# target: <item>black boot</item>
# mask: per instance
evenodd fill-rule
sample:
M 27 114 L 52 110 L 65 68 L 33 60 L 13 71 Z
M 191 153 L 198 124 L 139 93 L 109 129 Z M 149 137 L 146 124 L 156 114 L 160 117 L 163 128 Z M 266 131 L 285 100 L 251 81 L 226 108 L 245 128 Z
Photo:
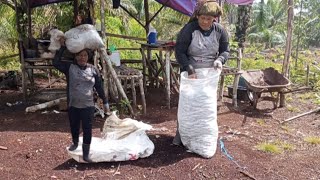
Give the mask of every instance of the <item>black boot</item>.
M 177 129 L 176 134 L 172 142 L 172 144 L 179 146 L 183 146 L 180 135 L 179 131 Z
M 89 163 L 90 163 L 94 162 L 89 158 L 90 144 L 82 144 L 83 156 L 83 160 Z
M 78 143 L 75 143 L 71 145 L 68 149 L 69 151 L 73 151 L 77 149 L 78 145 Z

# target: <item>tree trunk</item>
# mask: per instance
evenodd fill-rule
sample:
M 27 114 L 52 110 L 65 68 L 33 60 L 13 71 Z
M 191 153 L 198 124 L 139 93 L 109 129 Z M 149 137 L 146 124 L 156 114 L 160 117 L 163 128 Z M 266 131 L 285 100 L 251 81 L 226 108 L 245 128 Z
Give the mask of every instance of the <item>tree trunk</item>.
M 289 69 L 291 52 L 292 44 L 292 40 L 293 22 L 294 14 L 293 10 L 294 0 L 288 0 L 288 14 L 287 31 L 286 46 L 285 53 L 284 62 L 283 60 L 282 74 L 286 77 L 290 76 L 289 75 Z M 285 101 L 285 96 L 284 94 L 280 94 L 280 107 L 284 107 L 286 106 Z
M 251 5 L 247 5 L 245 6 L 238 6 L 238 19 L 236 27 L 236 41 L 237 41 L 240 48 L 242 48 L 244 47 L 244 43 L 246 39 L 246 32 L 249 26 L 250 20 L 250 15 L 252 6 Z
M 299 57 L 298 51 L 299 53 L 299 47 L 300 39 L 301 29 L 300 25 L 301 27 L 301 20 L 302 12 L 303 4 L 303 0 L 299 0 L 301 1 L 300 4 L 300 9 L 299 20 L 298 25 L 299 29 L 297 37 L 296 53 L 295 54 L 295 69 L 297 69 L 298 55 Z

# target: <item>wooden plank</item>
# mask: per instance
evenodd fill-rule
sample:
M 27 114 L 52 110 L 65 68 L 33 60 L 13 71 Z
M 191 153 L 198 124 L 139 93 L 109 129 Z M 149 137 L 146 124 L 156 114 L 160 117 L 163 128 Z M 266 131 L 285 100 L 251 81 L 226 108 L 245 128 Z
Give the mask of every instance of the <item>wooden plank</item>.
M 30 65 L 25 65 L 25 69 L 53 69 L 55 68 L 51 65 L 38 65 L 34 66 Z
M 110 37 L 114 37 L 126 39 L 135 40 L 141 41 L 145 41 L 148 39 L 145 38 L 135 37 L 123 35 L 114 34 L 110 33 L 106 33 L 106 35 Z
M 124 64 L 134 64 L 135 63 L 140 64 L 141 63 L 142 64 L 143 63 L 142 60 L 132 59 L 121 59 L 121 63 Z

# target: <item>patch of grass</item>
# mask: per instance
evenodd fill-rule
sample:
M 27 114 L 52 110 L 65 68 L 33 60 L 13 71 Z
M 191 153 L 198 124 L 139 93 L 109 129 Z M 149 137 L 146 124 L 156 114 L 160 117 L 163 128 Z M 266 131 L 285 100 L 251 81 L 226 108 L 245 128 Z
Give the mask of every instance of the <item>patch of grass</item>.
M 290 105 L 287 106 L 288 111 L 295 112 L 301 112 L 299 111 L 301 110 L 296 107 L 294 107 Z
M 308 137 L 304 138 L 304 142 L 305 141 L 309 143 L 315 145 L 320 144 L 320 137 L 312 136 L 313 137 Z
M 318 104 L 316 105 L 320 105 L 320 97 L 317 93 L 313 95 L 316 97 L 313 99 L 313 103 Z
M 295 149 L 295 146 L 291 144 L 283 142 L 281 145 L 282 148 L 287 151 L 291 151 Z
M 256 122 L 261 126 L 263 126 L 267 123 L 262 119 L 257 119 Z
M 284 150 L 290 151 L 294 149 L 295 147 L 295 146 L 291 144 L 280 140 L 276 140 L 275 143 L 275 144 L 279 146 Z
M 264 142 L 257 145 L 256 146 L 257 149 L 261 151 L 273 154 L 279 154 L 283 152 L 284 151 L 291 151 L 295 149 L 295 147 L 294 145 L 280 140 L 277 140 L 273 142 Z
M 303 99 L 307 100 L 308 99 L 312 99 L 316 98 L 315 94 L 311 92 L 307 92 L 309 93 L 300 94 L 299 97 L 298 95 L 299 99 Z
M 257 149 L 261 151 L 274 154 L 278 154 L 282 152 L 281 148 L 276 144 L 274 143 L 263 142 L 265 143 L 261 143 L 256 146 Z
M 290 96 L 291 97 L 287 96 L 286 98 L 286 102 L 293 102 L 293 98 Z

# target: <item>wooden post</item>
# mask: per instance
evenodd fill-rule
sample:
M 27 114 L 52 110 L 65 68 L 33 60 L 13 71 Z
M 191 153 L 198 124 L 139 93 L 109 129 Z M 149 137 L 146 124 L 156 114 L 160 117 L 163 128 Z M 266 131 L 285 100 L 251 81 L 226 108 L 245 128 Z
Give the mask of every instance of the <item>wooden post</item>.
M 142 100 L 143 110 L 144 115 L 146 115 L 146 103 L 145 96 L 144 92 L 143 85 L 142 77 L 139 77 L 139 86 Z
M 18 43 L 19 44 L 20 60 L 21 65 L 22 77 L 22 82 L 23 98 L 25 102 L 27 98 L 27 87 L 26 80 L 27 82 L 26 71 L 24 58 L 23 51 L 22 42 L 20 39 Z
M 218 101 L 223 101 L 223 95 L 224 83 L 225 75 L 221 75 L 220 78 L 219 93 Z
M 293 25 L 294 11 L 293 13 L 294 0 L 288 0 L 288 16 L 287 29 L 287 33 L 286 44 L 284 62 L 283 60 L 282 74 L 286 77 L 290 76 L 289 75 L 289 69 L 292 44 L 292 39 Z M 285 101 L 285 94 L 281 93 L 280 96 L 280 107 L 284 107 L 286 106 Z
M 137 105 L 136 94 L 135 83 L 135 79 L 133 76 L 131 79 L 131 88 L 132 94 L 133 104 L 135 108 Z
M 121 96 L 128 102 L 130 102 L 129 101 L 124 91 L 120 81 L 118 78 L 116 73 L 112 66 L 111 60 L 107 54 L 105 47 L 101 48 L 100 49 L 100 55 L 103 60 L 106 61 L 106 62 L 108 69 L 111 73 L 112 78 L 115 80 L 115 83 Z M 134 112 L 130 103 L 128 103 L 128 107 L 129 111 L 130 112 L 132 116 L 134 116 Z
M 235 108 L 237 108 L 238 107 L 237 102 L 237 93 L 238 87 L 240 76 L 240 75 L 239 71 L 241 70 L 241 66 L 242 52 L 242 48 L 240 47 L 238 48 L 237 57 L 237 69 L 238 67 L 237 71 L 238 71 L 235 75 L 235 77 L 233 85 L 233 91 L 232 102 Z
M 165 54 L 165 63 L 166 61 L 165 66 L 166 81 L 166 85 L 167 99 L 167 106 L 169 110 L 170 108 L 170 103 L 171 99 L 170 94 L 170 78 L 171 80 L 170 71 L 170 52 L 167 50 Z
M 100 0 L 100 12 L 101 30 L 101 37 L 104 43 L 105 43 L 106 36 L 105 19 L 105 0 Z M 104 60 L 103 62 L 101 56 L 100 58 L 102 65 L 102 69 L 104 79 L 103 83 L 105 94 L 107 99 L 109 99 L 109 92 L 108 79 L 108 75 L 106 63 Z
M 88 15 L 87 13 L 88 17 L 90 15 L 91 20 L 92 18 L 93 24 L 94 25 L 95 25 L 95 21 L 94 6 L 94 1 L 92 0 L 87 0 L 87 4 L 89 8 L 88 9 L 88 13 L 87 11 Z
M 73 10 L 74 14 L 73 21 L 74 19 L 74 24 L 75 24 L 77 17 L 79 13 L 79 0 L 73 0 L 73 5 L 74 9 Z
M 295 70 L 297 67 L 298 58 L 299 54 L 299 50 L 300 38 L 301 30 L 300 26 L 301 24 L 301 20 L 303 4 L 303 0 L 300 0 L 300 9 L 299 18 L 298 25 L 299 29 L 297 37 L 296 53 L 295 54 Z
M 143 87 L 146 92 L 146 65 L 147 67 L 146 63 L 147 65 L 146 60 L 147 62 L 146 57 L 144 53 L 145 53 L 145 48 L 141 47 L 143 48 L 140 49 L 142 57 L 143 71 L 142 70 L 143 78 Z
M 21 27 L 19 22 L 20 18 L 16 0 L 14 0 L 16 16 L 16 22 L 17 30 L 19 38 L 18 42 L 19 56 L 20 61 L 21 65 L 22 77 L 22 86 L 23 96 L 23 100 L 26 101 L 27 95 L 26 77 L 25 65 L 23 51 L 22 37 L 21 32 Z
M 306 80 L 305 84 L 308 88 L 309 82 L 310 70 L 310 66 L 308 63 L 307 68 Z
M 32 11 L 30 7 L 30 4 L 28 3 L 27 15 L 28 17 L 28 48 L 30 47 L 32 34 L 32 29 L 31 25 L 32 27 L 31 13 Z
M 100 0 L 100 13 L 101 29 L 101 34 L 103 42 L 105 42 L 106 35 L 105 20 L 105 0 Z

